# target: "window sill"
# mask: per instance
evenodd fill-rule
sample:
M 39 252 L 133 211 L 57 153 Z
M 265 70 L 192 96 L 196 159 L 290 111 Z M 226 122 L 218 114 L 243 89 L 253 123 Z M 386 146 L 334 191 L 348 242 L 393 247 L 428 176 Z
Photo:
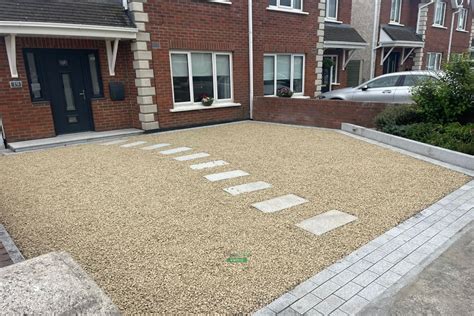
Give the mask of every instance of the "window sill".
M 390 25 L 395 26 L 405 26 L 405 25 L 400 23 L 391 21 L 392 22 L 387 23 Z
M 468 31 L 467 30 L 457 29 L 456 30 L 457 32 L 468 33 Z
M 445 30 L 448 28 L 442 25 L 439 25 L 433 24 L 432 27 L 434 28 L 445 29 Z
M 239 103 L 235 103 L 230 102 L 226 103 L 215 103 L 217 104 L 211 106 L 197 105 L 176 106 L 175 108 L 171 109 L 170 108 L 170 112 L 185 112 L 189 111 L 206 110 L 216 109 L 221 108 L 235 107 L 239 107 L 242 105 Z
M 270 11 L 274 11 L 281 12 L 297 14 L 304 15 L 309 15 L 309 13 L 307 12 L 302 11 L 298 10 L 286 9 L 275 7 L 267 7 L 266 10 Z
M 286 99 L 307 99 L 311 98 L 309 96 L 299 95 L 294 95 L 291 97 Z M 287 98 L 285 97 L 281 97 L 274 95 L 264 95 L 264 97 L 269 98 Z
M 341 24 L 344 22 L 340 21 L 339 21 L 335 19 L 329 18 L 325 18 L 325 22 L 332 23 Z
M 212 0 L 208 0 L 208 2 L 212 3 L 221 4 L 230 5 L 233 3 L 230 1 L 226 1 Z

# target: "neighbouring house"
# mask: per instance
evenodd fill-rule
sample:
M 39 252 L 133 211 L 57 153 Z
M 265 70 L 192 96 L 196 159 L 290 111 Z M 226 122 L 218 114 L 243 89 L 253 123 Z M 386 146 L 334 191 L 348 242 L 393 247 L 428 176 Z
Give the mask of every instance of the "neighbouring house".
M 464 53 L 469 51 L 473 2 L 469 0 L 377 0 L 373 1 L 353 0 L 352 11 L 352 23 L 369 42 L 368 48 L 357 51 L 355 58 L 364 59 L 362 75 L 365 80 L 386 73 L 409 70 L 439 70 L 442 63 L 448 60 L 451 54 Z
M 322 92 L 330 91 L 334 89 L 359 85 L 361 79 L 362 59 L 353 59 L 357 50 L 363 49 L 368 46 L 367 42 L 351 24 L 352 20 L 352 0 L 326 0 L 325 9 L 324 38 L 323 80 L 322 87 Z

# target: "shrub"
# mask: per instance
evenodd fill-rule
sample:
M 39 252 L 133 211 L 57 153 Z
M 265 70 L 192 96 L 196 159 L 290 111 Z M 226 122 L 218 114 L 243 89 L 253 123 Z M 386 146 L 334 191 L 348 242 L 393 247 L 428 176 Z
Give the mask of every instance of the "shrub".
M 420 109 L 424 117 L 424 121 L 436 123 L 447 123 L 459 121 L 464 116 L 473 111 L 474 107 L 473 99 L 474 93 L 474 73 L 470 67 L 470 62 L 466 55 L 462 57 L 453 58 L 453 60 L 445 65 L 445 72 L 439 80 L 431 80 L 423 81 L 413 89 L 413 99 Z
M 462 125 L 458 123 L 452 123 L 445 125 L 434 123 L 416 123 L 416 124 L 397 126 L 391 126 L 391 133 L 395 135 L 441 147 L 469 154 L 474 155 L 474 124 Z
M 421 122 L 422 119 L 421 114 L 417 107 L 413 105 L 398 105 L 396 106 L 390 106 L 387 108 L 375 118 L 375 124 L 377 128 L 385 132 L 390 132 L 388 131 L 396 126 L 394 125 L 406 125 Z

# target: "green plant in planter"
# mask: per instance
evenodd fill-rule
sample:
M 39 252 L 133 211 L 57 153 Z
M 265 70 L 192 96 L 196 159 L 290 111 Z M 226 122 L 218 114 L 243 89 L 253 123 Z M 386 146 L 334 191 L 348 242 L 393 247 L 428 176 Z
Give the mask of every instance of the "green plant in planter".
M 205 106 L 211 106 L 214 102 L 214 98 L 212 97 L 206 96 L 208 95 L 203 95 L 201 101 L 201 103 Z
M 278 89 L 277 90 L 277 96 L 280 97 L 285 97 L 289 98 L 293 96 L 293 91 L 286 87 L 282 87 Z

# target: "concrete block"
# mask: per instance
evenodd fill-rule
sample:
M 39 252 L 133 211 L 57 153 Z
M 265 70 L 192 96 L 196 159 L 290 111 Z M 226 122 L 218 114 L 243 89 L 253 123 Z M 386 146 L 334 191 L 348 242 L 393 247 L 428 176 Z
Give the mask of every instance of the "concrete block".
M 286 293 L 272 302 L 266 307 L 277 313 L 279 313 L 290 305 L 294 303 L 297 299 L 295 296 L 288 293 Z
M 142 41 L 147 42 L 151 41 L 151 38 L 150 33 L 146 32 L 138 32 L 137 35 L 136 40 L 138 41 Z
M 131 44 L 131 50 L 134 51 L 146 51 L 148 50 L 148 46 L 147 42 L 137 41 L 136 41 Z
M 234 171 L 229 171 L 225 172 L 212 174 L 204 176 L 206 179 L 212 182 L 220 181 L 230 179 L 247 176 L 250 175 L 246 172 L 241 170 L 232 170 Z
M 141 122 L 142 129 L 145 130 L 152 130 L 159 129 L 159 123 L 157 122 Z
M 228 165 L 229 163 L 225 161 L 221 160 L 216 160 L 218 161 L 212 161 L 204 163 L 196 164 L 190 166 L 191 169 L 196 170 L 200 170 L 209 169 L 221 166 Z
M 51 253 L 0 269 L 0 310 L 2 314 L 42 315 L 91 314 L 114 314 L 118 315 L 120 311 L 97 285 L 67 253 Z
M 369 285 L 361 291 L 360 291 L 358 295 L 364 298 L 369 301 L 370 301 L 376 298 L 382 294 L 386 289 L 385 287 L 379 284 L 374 282 Z
M 290 307 L 297 312 L 301 314 L 305 313 L 316 305 L 321 302 L 321 299 L 310 293 L 309 293 L 291 305 Z
M 140 105 L 154 105 L 153 98 L 152 96 L 138 96 L 137 99 L 137 103 Z
M 137 22 L 149 22 L 148 15 L 147 13 L 139 12 L 132 12 L 132 16 L 134 21 Z
M 340 307 L 341 310 L 349 315 L 354 315 L 361 311 L 365 306 L 369 304 L 369 301 L 365 299 L 358 295 L 356 295 L 341 306 Z
M 335 310 L 345 302 L 344 300 L 335 295 L 331 295 L 331 296 L 324 300 L 322 302 L 315 306 L 314 310 L 315 309 L 323 315 L 328 315 Z
M 153 122 L 155 121 L 155 117 L 154 113 L 146 113 L 148 114 L 143 113 L 139 113 L 139 118 L 140 122 Z
M 205 158 L 210 156 L 210 154 L 202 152 L 201 153 L 197 153 L 189 155 L 182 156 L 176 157 L 175 156 L 174 160 L 181 161 L 188 161 L 198 159 Z
M 374 140 L 396 147 L 431 158 L 470 170 L 474 172 L 474 156 L 430 145 L 377 131 L 352 124 L 343 123 L 341 129 L 347 132 L 351 133 Z
M 140 112 L 143 113 L 147 114 L 150 113 L 156 113 L 157 111 L 157 105 L 155 104 L 151 104 L 153 105 L 140 105 Z
M 145 141 L 137 141 L 135 142 L 134 142 L 122 145 L 119 147 L 126 148 L 130 148 L 142 145 L 148 143 Z
M 338 296 L 347 301 L 348 300 L 354 296 L 361 290 L 363 289 L 363 287 L 353 282 L 349 282 L 337 291 L 334 293 Z
M 135 24 L 137 28 L 140 32 L 146 31 L 146 27 L 145 23 L 141 22 L 139 22 L 135 21 Z
M 136 51 L 132 54 L 134 54 L 134 60 L 152 60 L 152 55 L 151 51 Z
M 170 150 L 161 151 L 160 153 L 164 155 L 170 155 L 178 153 L 180 153 L 192 150 L 192 148 L 186 147 L 176 147 L 178 148 L 168 149 Z
M 141 12 L 143 12 L 143 3 L 137 2 L 130 2 L 128 5 L 130 11 Z
M 271 213 L 276 212 L 296 206 L 302 204 L 309 202 L 308 200 L 292 194 L 289 194 L 272 199 L 257 203 L 252 204 L 252 206 L 265 213 Z
M 354 282 L 364 287 L 365 287 L 371 283 L 380 276 L 371 271 L 366 271 L 364 272 L 352 280 Z
M 135 79 L 135 86 L 138 87 L 151 87 L 151 79 L 147 78 L 142 78 L 140 79 Z
M 272 187 L 272 185 L 268 183 L 261 181 L 258 182 L 248 183 L 240 185 L 227 188 L 223 190 L 234 196 L 242 194 L 247 193 L 258 191 L 270 188 Z
M 136 69 L 148 69 L 150 68 L 149 61 L 147 60 L 135 60 L 137 61 L 133 61 L 133 68 Z
M 136 70 L 136 78 L 153 78 L 154 76 L 153 70 L 149 70 L 141 69 L 140 70 Z
M 143 150 L 148 151 L 155 150 L 161 148 L 170 146 L 170 144 L 166 143 L 159 143 L 161 144 L 157 144 L 141 148 Z
M 329 280 L 323 284 L 311 292 L 311 293 L 324 300 L 339 289 L 341 288 L 341 286 L 335 283 L 330 280 Z
M 137 92 L 139 96 L 152 96 L 156 95 L 156 91 L 154 87 L 144 87 L 140 88 L 137 88 Z

